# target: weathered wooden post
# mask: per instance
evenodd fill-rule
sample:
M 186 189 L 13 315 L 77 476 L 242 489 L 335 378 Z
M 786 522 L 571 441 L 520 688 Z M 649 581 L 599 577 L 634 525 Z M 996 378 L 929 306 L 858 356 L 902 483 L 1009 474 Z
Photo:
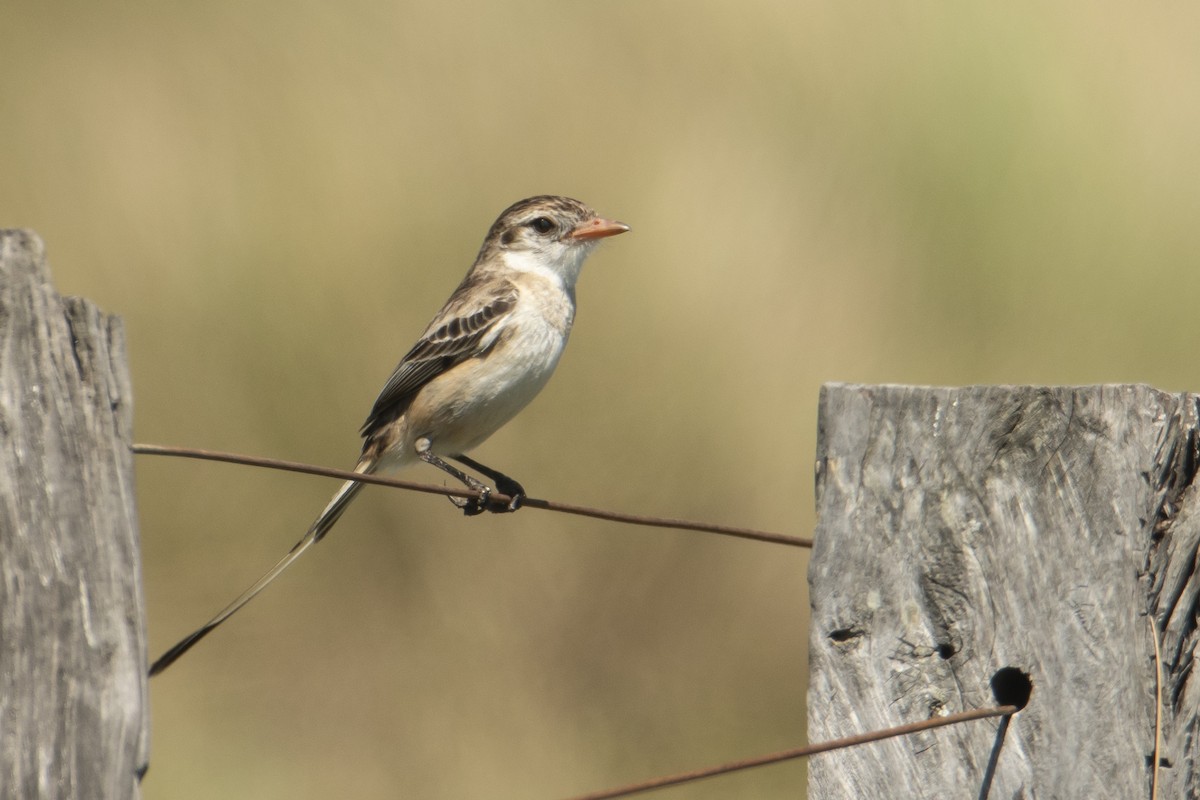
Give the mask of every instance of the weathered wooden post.
M 128 798 L 138 796 L 138 777 L 147 762 L 148 718 L 145 637 L 131 453 L 132 401 L 121 322 L 79 298 L 61 298 L 52 288 L 41 241 L 29 231 L 0 230 L 0 796 L 7 798 Z
M 1198 463 L 1198 398 L 1140 386 L 927 388 L 829 385 L 821 393 L 817 471 L 818 524 L 810 570 L 812 610 L 808 737 L 817 741 L 996 703 L 988 685 L 996 672 L 1009 666 L 1030 675 L 1033 696 L 998 742 L 999 721 L 975 722 L 819 756 L 810 763 L 809 796 L 815 798 L 1148 798 L 1155 779 L 1159 798 L 1196 797 L 1200 791 L 1197 763 L 1200 701 L 1190 682 L 1198 635 L 1200 503 L 1194 481 Z M 1161 718 L 1157 717 L 1154 629 L 1161 645 Z M 990 784 L 984 776 L 1001 743 Z

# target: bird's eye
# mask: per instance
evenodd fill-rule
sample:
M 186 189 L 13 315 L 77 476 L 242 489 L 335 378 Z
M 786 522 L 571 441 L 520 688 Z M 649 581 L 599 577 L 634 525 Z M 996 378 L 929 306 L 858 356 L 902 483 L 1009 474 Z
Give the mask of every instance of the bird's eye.
M 532 220 L 529 224 L 538 234 L 547 234 L 555 228 L 553 221 L 546 217 L 542 216 Z

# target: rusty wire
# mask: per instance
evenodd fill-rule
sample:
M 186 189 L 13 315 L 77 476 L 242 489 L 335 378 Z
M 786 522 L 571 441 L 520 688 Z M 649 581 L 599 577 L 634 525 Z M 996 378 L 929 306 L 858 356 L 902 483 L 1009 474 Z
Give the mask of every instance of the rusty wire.
M 766 755 L 656 778 L 573 797 L 569 800 L 610 800 L 739 771 L 977 720 L 998 717 L 1009 718 L 1020 709 L 1015 705 L 999 705 L 949 715 L 808 745 Z M 148 444 L 132 444 L 131 449 L 136 454 L 181 457 L 247 465 L 356 481 L 451 497 L 473 499 L 481 494 L 473 489 L 454 488 L 378 476 L 284 460 L 202 449 Z M 635 525 L 696 531 L 804 548 L 812 548 L 811 539 L 740 527 L 611 511 L 534 498 L 526 498 L 522 506 Z M 494 491 L 488 501 L 498 508 L 508 505 L 512 498 Z
M 135 454 L 180 457 L 248 465 L 357 481 L 413 491 L 470 499 L 478 498 L 480 493 L 472 489 L 454 488 L 378 476 L 284 460 L 202 449 L 151 444 L 134 444 L 130 447 Z M 695 531 L 803 548 L 812 548 L 811 539 L 741 527 L 612 511 L 535 498 L 525 498 L 521 506 L 634 525 Z M 506 506 L 512 499 L 498 492 L 491 492 L 489 505 L 499 508 Z
M 995 717 L 1008 717 L 1020 710 L 1014 705 L 1001 705 L 993 707 L 971 710 L 889 728 L 822 742 L 775 753 L 668 776 L 662 776 L 648 780 L 602 791 L 575 796 L 569 800 L 609 800 L 752 768 L 846 748 L 971 721 Z

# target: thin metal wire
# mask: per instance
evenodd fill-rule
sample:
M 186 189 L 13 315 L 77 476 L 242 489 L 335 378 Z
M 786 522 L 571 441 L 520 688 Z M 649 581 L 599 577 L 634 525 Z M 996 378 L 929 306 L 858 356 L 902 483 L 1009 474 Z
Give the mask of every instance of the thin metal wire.
M 771 754 L 678 774 L 660 777 L 616 788 L 574 797 L 569 800 L 609 800 L 743 770 L 981 719 L 1012 716 L 1019 710 L 1015 705 L 1005 705 L 973 710 L 800 747 Z M 149 444 L 133 444 L 130 449 L 136 454 L 180 457 L 240 464 L 357 481 L 425 493 L 472 499 L 480 496 L 479 492 L 370 475 L 297 462 L 211 450 Z M 629 524 L 704 532 L 811 549 L 811 539 L 745 528 L 669 518 L 623 513 L 527 497 L 522 506 Z M 489 502 L 505 507 L 513 498 L 493 492 Z
M 569 800 L 610 800 L 652 790 L 681 784 L 719 775 L 831 751 L 975 720 L 997 717 L 1009 717 L 1019 710 L 1013 704 L 966 711 L 913 723 L 809 745 L 764 756 L 731 762 L 717 766 L 669 776 L 660 777 L 621 787 L 573 797 Z
M 1155 717 L 1153 763 L 1151 777 L 1151 787 L 1150 800 L 1157 800 L 1158 794 L 1158 780 L 1161 755 L 1162 676 L 1161 655 L 1158 628 L 1154 614 L 1149 612 L 1147 616 L 1151 630 L 1153 646 L 1155 673 Z
M 479 492 L 464 488 L 453 488 L 358 473 L 297 462 L 202 449 L 150 444 L 132 444 L 131 449 L 135 454 L 181 457 L 247 465 L 357 481 L 426 493 L 471 499 L 479 497 Z M 521 506 L 634 525 L 695 531 L 804 548 L 812 548 L 812 539 L 740 527 L 611 511 L 534 498 L 526 498 Z M 497 507 L 506 506 L 512 498 L 493 491 L 488 502 Z

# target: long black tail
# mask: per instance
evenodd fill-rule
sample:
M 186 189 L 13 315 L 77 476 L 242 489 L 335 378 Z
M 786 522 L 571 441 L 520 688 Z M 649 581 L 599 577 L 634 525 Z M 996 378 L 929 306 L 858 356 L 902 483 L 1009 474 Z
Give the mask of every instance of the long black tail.
M 331 529 L 364 484 L 354 481 L 347 481 L 338 491 L 301 540 L 272 568 L 224 609 L 201 627 L 183 639 L 167 651 L 152 664 L 148 676 L 152 677 L 162 672 L 196 644 L 250 601 L 271 583 L 312 545 L 319 541 Z M 373 464 L 364 463 L 355 468 L 357 472 L 370 472 Z

